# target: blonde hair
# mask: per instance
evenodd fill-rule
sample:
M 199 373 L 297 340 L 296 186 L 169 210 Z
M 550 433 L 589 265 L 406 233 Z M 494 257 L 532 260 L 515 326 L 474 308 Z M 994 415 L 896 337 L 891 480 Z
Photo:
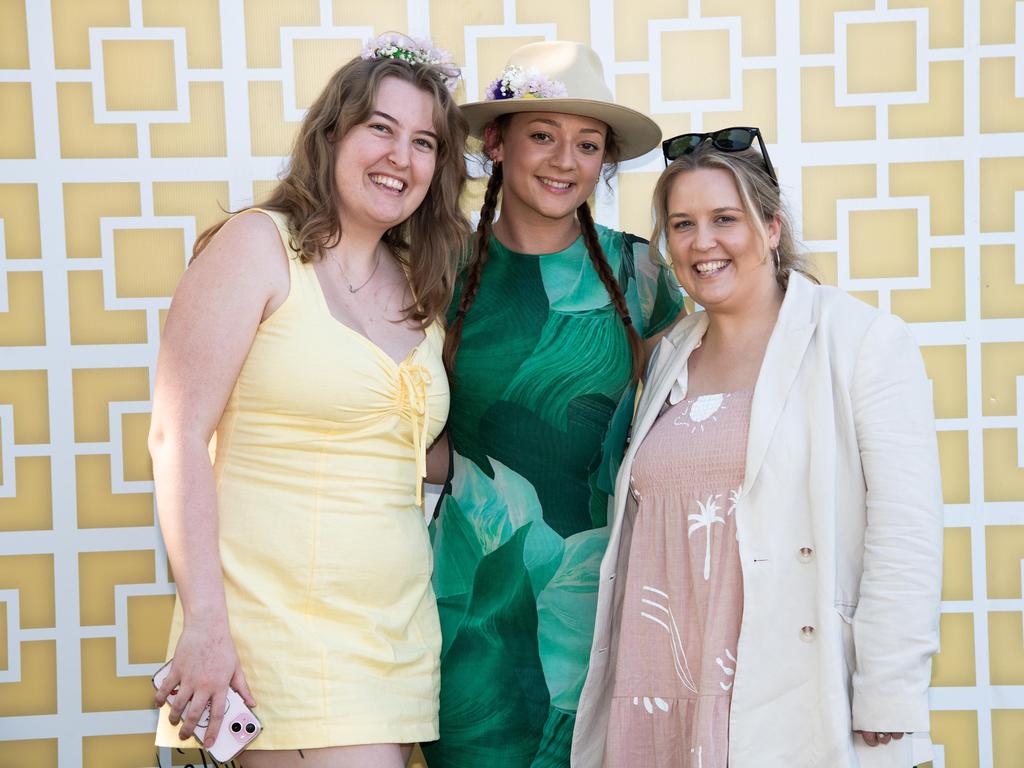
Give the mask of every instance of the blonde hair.
M 287 171 L 268 198 L 256 206 L 288 214 L 293 244 L 303 262 L 320 260 L 342 237 L 334 172 L 335 144 L 354 127 L 370 118 L 382 80 L 391 77 L 410 83 L 431 96 L 433 101 L 433 127 L 438 136 L 436 168 L 425 198 L 413 214 L 405 221 L 389 229 L 382 238 L 406 269 L 414 298 L 411 306 L 403 308 L 405 318 L 426 326 L 443 317 L 451 300 L 458 257 L 470 233 L 470 224 L 457 203 L 467 178 L 464 155 L 468 126 L 446 85 L 451 72 L 433 65 L 411 63 L 391 58 L 364 59 L 356 58 L 337 70 L 306 114 L 293 146 Z M 220 222 L 199 235 L 193 249 L 194 259 L 225 222 Z
M 700 169 L 717 169 L 727 171 L 734 180 L 744 209 L 753 222 L 753 226 L 763 242 L 766 254 L 771 251 L 768 240 L 767 223 L 776 217 L 780 223 L 779 242 L 773 253 L 776 280 L 784 291 L 787 287 L 790 274 L 795 270 L 815 282 L 819 282 L 808 260 L 798 249 L 793 235 L 790 216 L 782 199 L 780 190 L 765 171 L 763 158 L 757 149 L 749 149 L 738 152 L 724 152 L 715 148 L 710 141 L 705 141 L 693 151 L 677 158 L 661 174 L 655 188 L 652 201 L 655 223 L 651 238 L 651 243 L 660 243 L 667 235 L 668 198 L 675 181 L 680 175 Z

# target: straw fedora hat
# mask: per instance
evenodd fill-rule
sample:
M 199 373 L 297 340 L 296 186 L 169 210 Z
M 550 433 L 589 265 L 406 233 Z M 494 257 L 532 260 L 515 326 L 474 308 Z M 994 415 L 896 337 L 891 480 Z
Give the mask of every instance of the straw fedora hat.
M 593 49 L 581 43 L 566 41 L 542 41 L 521 46 L 511 55 L 503 72 L 488 88 L 485 100 L 470 103 L 460 106 L 474 137 L 483 138 L 483 130 L 487 123 L 504 114 L 537 111 L 563 113 L 594 118 L 607 124 L 615 134 L 620 150 L 620 161 L 642 156 L 661 142 L 661 130 L 651 118 L 635 110 L 614 103 L 611 93 L 605 82 L 600 59 Z

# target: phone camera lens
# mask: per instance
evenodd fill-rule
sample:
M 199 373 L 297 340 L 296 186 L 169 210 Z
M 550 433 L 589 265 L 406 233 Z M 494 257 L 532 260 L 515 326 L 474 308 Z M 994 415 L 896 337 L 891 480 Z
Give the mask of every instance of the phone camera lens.
M 230 727 L 232 732 L 236 733 L 240 732 L 242 727 L 240 723 L 236 721 L 232 723 Z
M 248 723 L 245 727 L 246 732 L 250 734 L 254 733 L 256 729 L 254 724 L 252 723 Z

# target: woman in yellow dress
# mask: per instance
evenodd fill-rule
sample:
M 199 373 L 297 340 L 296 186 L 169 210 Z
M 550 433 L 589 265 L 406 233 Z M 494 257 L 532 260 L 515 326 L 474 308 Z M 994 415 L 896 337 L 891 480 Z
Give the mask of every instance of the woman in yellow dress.
M 393 34 L 371 41 L 363 55 L 337 70 L 304 119 L 285 176 L 268 200 L 203 234 L 195 246 L 200 256 L 182 279 L 171 305 L 158 360 L 150 441 L 161 527 L 179 593 L 169 647 L 173 664 L 156 697 L 161 706 L 178 689 L 159 717 L 158 745 L 177 746 L 211 703 L 206 746 L 217 732 L 229 683 L 255 709 L 264 729 L 245 756 L 245 766 L 403 766 L 413 742 L 437 738 L 440 632 L 431 583 L 431 548 L 421 509 L 426 449 L 447 420 L 448 386 L 442 360 L 442 315 L 450 302 L 455 262 L 469 227 L 456 202 L 466 179 L 463 155 L 466 125 L 450 93 L 459 72 L 431 45 Z M 216 454 L 211 467 L 207 446 L 216 431 Z

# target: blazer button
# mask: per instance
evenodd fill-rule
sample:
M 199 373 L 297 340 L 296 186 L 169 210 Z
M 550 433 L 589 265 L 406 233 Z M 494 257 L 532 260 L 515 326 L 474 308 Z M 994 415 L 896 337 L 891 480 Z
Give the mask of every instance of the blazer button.
M 812 642 L 814 638 L 814 634 L 815 630 L 813 626 L 803 626 L 800 631 L 801 635 L 801 639 L 805 642 Z
M 813 557 L 813 552 L 812 548 L 808 547 L 801 547 L 799 550 L 799 558 L 800 562 L 805 563 L 810 563 Z

